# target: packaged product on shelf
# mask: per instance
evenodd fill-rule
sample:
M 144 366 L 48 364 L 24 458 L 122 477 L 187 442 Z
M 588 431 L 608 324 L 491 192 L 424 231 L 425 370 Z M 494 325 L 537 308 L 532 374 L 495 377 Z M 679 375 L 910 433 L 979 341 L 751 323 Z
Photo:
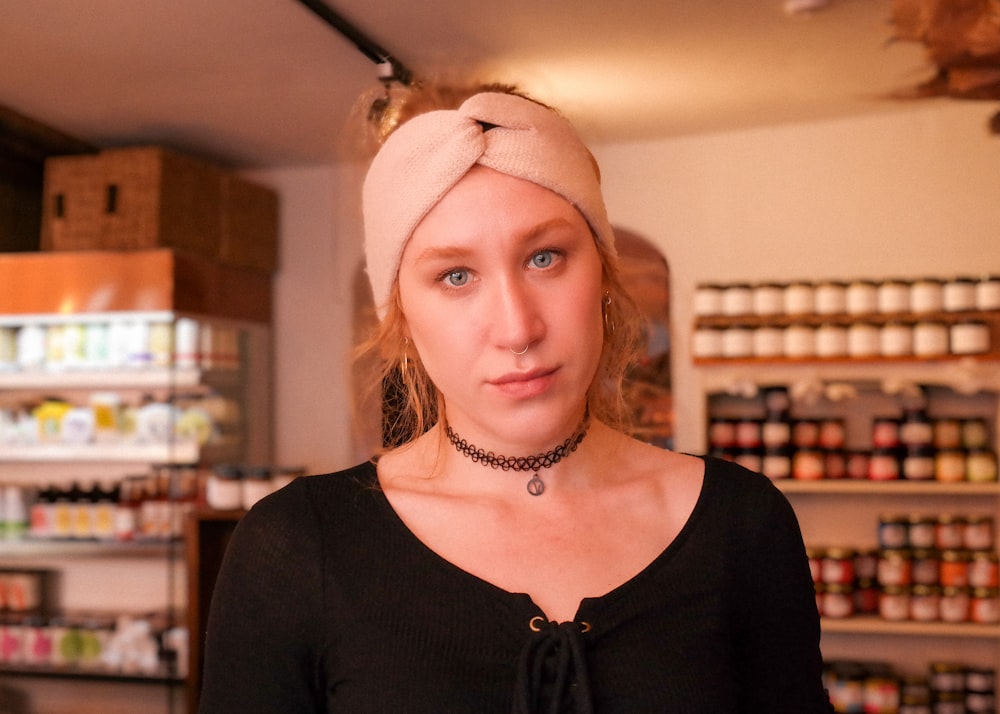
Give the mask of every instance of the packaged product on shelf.
M 14 484 L 6 484 L 0 491 L 0 539 L 9 540 L 22 540 L 27 533 L 29 522 L 29 510 L 27 488 Z
M 60 399 L 46 399 L 31 413 L 37 422 L 39 440 L 43 442 L 57 442 L 62 440 L 62 433 L 63 419 L 72 408 L 72 404 Z
M 976 297 L 976 280 L 969 277 L 956 277 L 944 283 L 942 300 L 944 311 L 957 312 L 975 310 L 977 306 Z
M 921 278 L 911 283 L 910 296 L 910 307 L 911 311 L 918 314 L 940 312 L 943 308 L 943 281 L 935 278 Z
M 982 278 L 976 285 L 976 309 L 983 311 L 1000 310 L 1000 275 L 989 275 Z
M 12 370 L 17 367 L 17 332 L 16 328 L 9 326 L 0 326 L 0 371 Z

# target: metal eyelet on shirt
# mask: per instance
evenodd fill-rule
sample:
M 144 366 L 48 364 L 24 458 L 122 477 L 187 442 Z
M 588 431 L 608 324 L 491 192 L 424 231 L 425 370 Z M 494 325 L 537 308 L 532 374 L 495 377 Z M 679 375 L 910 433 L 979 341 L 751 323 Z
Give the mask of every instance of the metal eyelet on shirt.
M 536 616 L 529 620 L 529 629 L 533 632 L 541 632 L 543 627 L 549 623 L 543 616 Z M 588 633 L 592 628 L 591 623 L 584 621 L 579 623 L 581 633 Z

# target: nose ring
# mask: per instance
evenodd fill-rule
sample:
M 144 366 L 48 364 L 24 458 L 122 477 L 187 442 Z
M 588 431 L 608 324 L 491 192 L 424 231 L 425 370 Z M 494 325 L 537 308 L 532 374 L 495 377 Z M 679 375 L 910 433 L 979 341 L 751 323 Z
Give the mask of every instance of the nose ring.
M 509 347 L 510 352 L 515 355 L 521 355 L 525 354 L 528 350 L 530 345 L 530 343 L 525 345 L 523 349 L 519 351 L 515 351 L 514 349 Z

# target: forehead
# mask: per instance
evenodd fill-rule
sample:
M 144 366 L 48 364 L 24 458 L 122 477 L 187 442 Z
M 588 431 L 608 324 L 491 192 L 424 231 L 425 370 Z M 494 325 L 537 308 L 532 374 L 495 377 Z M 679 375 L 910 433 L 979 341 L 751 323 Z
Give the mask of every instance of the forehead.
M 524 179 L 516 178 L 488 168 L 477 166 L 470 170 L 427 214 L 417 225 L 404 252 L 404 257 L 412 244 L 447 243 L 490 238 L 517 237 L 563 226 L 590 232 L 583 215 L 564 198 L 555 192 Z

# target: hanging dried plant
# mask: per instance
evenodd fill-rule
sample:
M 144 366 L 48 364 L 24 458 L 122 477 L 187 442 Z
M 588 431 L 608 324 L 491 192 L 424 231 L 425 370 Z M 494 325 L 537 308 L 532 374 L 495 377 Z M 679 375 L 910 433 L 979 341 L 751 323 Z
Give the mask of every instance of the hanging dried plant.
M 926 47 L 928 57 L 938 71 L 932 79 L 910 90 L 899 92 L 899 96 L 949 96 L 973 99 L 1000 99 L 1000 0 L 892 0 L 892 20 L 897 40 L 920 42 Z

